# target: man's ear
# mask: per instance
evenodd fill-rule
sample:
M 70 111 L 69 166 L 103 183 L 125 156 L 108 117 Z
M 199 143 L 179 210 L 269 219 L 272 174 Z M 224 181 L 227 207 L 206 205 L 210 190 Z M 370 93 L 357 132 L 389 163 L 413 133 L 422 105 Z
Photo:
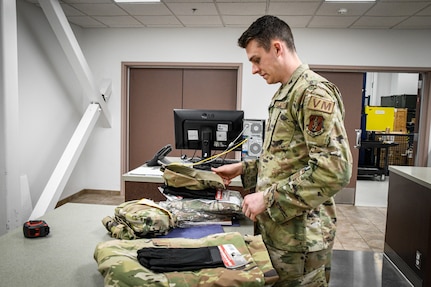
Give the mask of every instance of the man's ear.
M 283 47 L 280 41 L 273 41 L 273 43 L 272 44 L 276 52 L 277 57 L 278 56 L 281 55 L 283 48 Z

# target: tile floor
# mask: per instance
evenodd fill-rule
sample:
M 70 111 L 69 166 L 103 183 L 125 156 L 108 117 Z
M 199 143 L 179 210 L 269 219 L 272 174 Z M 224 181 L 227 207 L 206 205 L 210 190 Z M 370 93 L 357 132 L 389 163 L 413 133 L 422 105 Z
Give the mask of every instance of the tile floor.
M 355 250 L 366 251 L 383 252 L 386 220 L 387 201 L 389 176 L 383 181 L 372 179 L 357 180 L 355 205 L 337 205 L 338 215 L 338 220 L 336 241 L 334 245 L 334 249 L 347 250 Z
M 366 251 L 383 252 L 386 217 L 386 207 L 388 176 L 385 181 L 363 180 L 358 180 L 357 188 L 356 205 L 337 204 L 337 208 L 338 220 L 336 241 L 334 245 L 334 249 L 341 250 L 351 250 Z M 62 202 L 60 204 L 68 202 L 117 205 L 123 202 L 125 197 L 114 191 L 99 191 L 87 190 L 73 196 Z

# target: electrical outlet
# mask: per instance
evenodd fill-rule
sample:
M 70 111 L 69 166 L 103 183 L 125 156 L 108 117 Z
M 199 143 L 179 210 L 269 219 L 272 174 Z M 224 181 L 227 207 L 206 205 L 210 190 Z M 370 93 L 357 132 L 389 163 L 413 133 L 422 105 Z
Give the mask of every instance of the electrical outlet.
M 421 268 L 422 255 L 420 251 L 418 250 L 416 251 L 415 264 L 416 268 L 420 270 Z

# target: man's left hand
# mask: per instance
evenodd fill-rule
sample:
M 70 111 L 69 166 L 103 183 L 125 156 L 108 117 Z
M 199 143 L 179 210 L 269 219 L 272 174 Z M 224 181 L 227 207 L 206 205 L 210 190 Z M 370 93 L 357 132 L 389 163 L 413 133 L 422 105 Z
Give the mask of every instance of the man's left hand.
M 266 205 L 264 199 L 264 193 L 262 192 L 258 192 L 250 194 L 249 194 L 245 196 L 243 201 L 242 208 L 243 214 L 252 220 L 252 221 L 256 221 L 256 216 L 258 215 L 266 210 Z

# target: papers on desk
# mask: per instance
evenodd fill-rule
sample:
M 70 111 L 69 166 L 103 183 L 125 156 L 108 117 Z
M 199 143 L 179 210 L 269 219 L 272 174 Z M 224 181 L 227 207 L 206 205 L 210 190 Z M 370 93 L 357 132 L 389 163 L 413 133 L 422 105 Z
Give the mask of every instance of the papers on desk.
M 129 172 L 129 174 L 134 175 L 139 175 L 156 176 L 162 176 L 163 172 L 161 171 L 159 166 L 151 167 L 143 166 L 141 166 Z

